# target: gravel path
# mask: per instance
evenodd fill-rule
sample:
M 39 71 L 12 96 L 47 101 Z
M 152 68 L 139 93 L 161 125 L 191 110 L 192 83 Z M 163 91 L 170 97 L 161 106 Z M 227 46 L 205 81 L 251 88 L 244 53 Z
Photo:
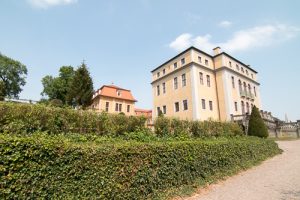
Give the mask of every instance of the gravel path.
M 275 157 L 264 162 L 260 165 L 243 172 L 226 180 L 199 190 L 197 194 L 184 200 L 300 200 L 300 140 L 296 140 L 294 141 L 279 141 L 278 143 L 280 148 L 284 150 L 282 154 Z

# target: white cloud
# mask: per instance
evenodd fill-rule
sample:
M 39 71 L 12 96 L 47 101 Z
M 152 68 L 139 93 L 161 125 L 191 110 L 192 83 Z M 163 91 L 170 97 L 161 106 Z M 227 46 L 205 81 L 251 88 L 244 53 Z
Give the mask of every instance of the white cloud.
M 193 45 L 194 46 L 201 49 L 205 51 L 211 52 L 214 47 L 219 46 L 224 50 L 230 52 L 244 51 L 260 47 L 264 47 L 269 46 L 280 43 L 295 37 L 300 33 L 300 28 L 281 24 L 271 25 L 258 26 L 251 28 L 234 32 L 232 37 L 225 42 L 215 43 L 211 41 L 211 35 L 207 34 L 203 36 L 194 36 L 188 33 L 185 33 L 177 37 L 174 41 L 170 43 L 169 47 L 177 51 L 181 51 Z
M 223 21 L 222 21 L 218 24 L 220 27 L 227 28 L 231 26 L 232 24 L 232 22 L 225 20 Z
M 68 5 L 74 3 L 78 2 L 76 1 L 78 0 L 28 0 L 29 3 L 33 6 L 39 8 L 47 9 L 48 7 L 64 5 Z

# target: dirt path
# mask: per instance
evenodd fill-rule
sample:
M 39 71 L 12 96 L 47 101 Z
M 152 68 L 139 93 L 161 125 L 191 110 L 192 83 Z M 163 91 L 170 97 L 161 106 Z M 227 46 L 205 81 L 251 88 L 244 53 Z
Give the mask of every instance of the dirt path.
M 212 185 L 207 188 L 199 190 L 198 194 L 197 194 L 184 200 L 300 200 L 300 140 L 293 141 L 282 141 L 278 142 L 280 148 L 284 150 L 282 154 L 264 162 L 260 165 L 230 178 L 222 182 Z

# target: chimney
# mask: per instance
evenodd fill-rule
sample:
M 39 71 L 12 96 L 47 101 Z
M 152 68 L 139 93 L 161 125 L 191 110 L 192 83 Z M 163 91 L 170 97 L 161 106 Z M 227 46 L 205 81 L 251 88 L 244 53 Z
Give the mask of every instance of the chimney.
M 214 56 L 220 54 L 221 52 L 221 48 L 220 47 L 216 47 L 212 50 L 214 51 Z

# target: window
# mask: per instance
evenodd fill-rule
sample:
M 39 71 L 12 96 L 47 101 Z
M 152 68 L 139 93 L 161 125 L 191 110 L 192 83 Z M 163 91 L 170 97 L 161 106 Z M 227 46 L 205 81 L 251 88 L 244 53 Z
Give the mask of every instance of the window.
M 249 103 L 247 101 L 246 105 L 247 113 L 250 113 Z
M 244 87 L 244 91 L 247 92 L 247 86 L 245 82 L 243 83 Z
M 183 110 L 188 110 L 188 105 L 187 100 L 183 100 Z
M 166 105 L 164 105 L 163 108 L 163 114 L 166 114 Z
M 257 96 L 256 92 L 256 88 L 254 86 L 253 90 L 254 88 L 254 92 L 255 98 Z
M 182 58 L 181 61 L 181 65 L 184 65 L 185 63 L 185 58 Z
M 241 80 L 238 81 L 239 85 L 239 89 L 241 93 L 242 91 L 242 84 Z
M 163 69 L 163 75 L 165 75 L 165 69 Z
M 252 80 L 254 78 L 253 75 L 254 74 L 251 74 Z
M 109 110 L 109 102 L 106 102 L 106 104 L 105 111 L 108 112 Z
M 161 95 L 160 94 L 160 86 L 158 84 L 157 89 L 157 96 Z
M 239 71 L 239 65 L 236 64 L 236 70 Z
M 174 65 L 174 69 L 178 68 L 177 67 L 177 62 L 175 62 Z
M 252 91 L 252 89 L 249 83 L 248 86 L 248 90 L 251 95 L 252 93 L 251 89 Z
M 210 77 L 211 76 L 207 75 L 207 86 L 210 87 Z
M 246 70 L 246 75 L 248 75 L 248 70 Z
M 202 109 L 206 109 L 205 100 L 205 99 L 200 100 L 202 101 Z
M 120 104 L 116 103 L 115 106 L 115 111 L 117 112 L 119 109 L 118 105 Z
M 122 104 L 119 104 L 119 112 L 122 112 Z
M 130 105 L 127 105 L 127 112 L 130 112 Z
M 229 66 L 232 67 L 232 64 L 230 60 L 229 62 Z
M 235 81 L 233 76 L 231 77 L 232 79 L 232 88 L 235 88 Z
M 186 74 L 182 74 L 182 87 L 186 86 Z
M 157 107 L 157 116 L 160 116 L 161 112 L 160 107 Z
M 244 68 L 242 66 L 241 69 L 242 73 L 244 73 Z
M 157 72 L 157 78 L 161 77 L 160 76 L 160 72 Z
M 174 79 L 174 89 L 177 89 L 178 87 L 178 81 L 176 76 Z
M 179 112 L 179 102 L 175 102 L 175 112 Z
M 162 83 L 162 88 L 164 95 L 166 92 L 166 88 L 165 83 Z
M 117 95 L 120 96 L 121 96 L 121 91 L 119 90 L 117 90 Z
M 236 113 L 238 110 L 238 106 L 237 102 L 234 102 L 235 108 Z
M 213 109 L 213 105 L 212 101 L 209 101 L 209 107 L 212 112 Z
M 205 59 L 205 65 L 208 65 L 208 61 L 209 60 Z
M 199 73 L 200 79 L 200 84 L 203 85 L 204 84 L 203 81 L 203 73 L 201 72 Z
M 241 101 L 241 104 L 242 114 L 245 114 L 245 106 L 243 101 Z
M 200 62 L 201 64 L 202 61 L 200 56 L 198 56 L 198 62 Z

